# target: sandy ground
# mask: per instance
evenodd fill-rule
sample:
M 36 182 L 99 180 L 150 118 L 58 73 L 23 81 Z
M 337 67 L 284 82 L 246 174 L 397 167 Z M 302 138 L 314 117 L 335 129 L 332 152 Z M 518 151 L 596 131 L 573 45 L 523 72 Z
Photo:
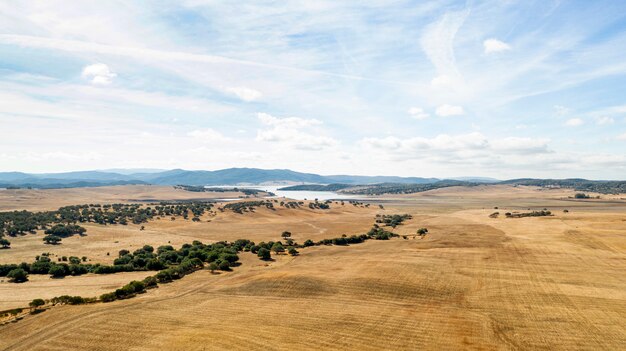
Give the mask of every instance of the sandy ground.
M 203 270 L 130 300 L 83 306 L 60 306 L 0 328 L 0 350 L 153 350 L 247 350 L 252 349 L 417 350 L 530 350 L 626 350 L 626 202 L 609 199 L 574 201 L 556 192 L 525 188 L 485 188 L 481 190 L 460 188 L 384 199 L 385 210 L 348 207 L 339 207 L 327 212 L 304 210 L 261 210 L 253 214 L 223 214 L 206 222 L 166 221 L 148 224 L 145 232 L 133 227 L 88 228 L 88 237 L 67 239 L 58 249 L 60 255 L 83 248 L 93 260 L 106 260 L 103 251 L 117 249 L 116 245 L 138 245 L 142 242 L 232 239 L 240 237 L 258 240 L 276 239 L 282 230 L 291 230 L 298 241 L 308 237 L 319 238 L 361 232 L 370 227 L 376 213 L 411 213 L 415 217 L 396 231 L 411 236 L 420 226 L 430 229 L 426 238 L 373 241 L 345 247 L 330 246 L 302 249 L 299 257 L 281 256 L 269 264 L 243 252 L 242 265 L 230 273 L 215 274 Z M 489 218 L 489 213 L 547 207 L 556 216 L 524 218 Z M 16 241 L 14 257 L 30 254 L 43 246 L 39 238 L 23 237 Z M 71 279 L 60 281 L 42 278 L 31 285 L 72 283 Z M 19 295 L 28 285 L 18 284 L 9 294 Z M 84 276 L 76 285 L 89 284 L 94 277 Z

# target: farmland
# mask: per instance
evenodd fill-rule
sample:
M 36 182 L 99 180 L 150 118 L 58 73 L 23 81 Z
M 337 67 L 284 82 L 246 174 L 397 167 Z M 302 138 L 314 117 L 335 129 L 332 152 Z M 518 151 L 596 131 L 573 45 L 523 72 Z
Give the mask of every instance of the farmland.
M 618 196 L 573 200 L 574 190 L 499 186 L 451 187 L 418 193 L 371 197 L 370 205 L 332 202 L 327 210 L 313 207 L 259 206 L 250 211 L 216 210 L 226 204 L 217 202 L 215 210 L 202 215 L 200 220 L 161 218 L 141 224 L 116 225 L 82 224 L 87 235 L 65 238 L 60 245 L 45 245 L 40 232 L 11 238 L 11 249 L 0 250 L 0 263 L 29 262 L 45 251 L 55 259 L 64 256 L 86 256 L 91 263 L 111 264 L 121 249 L 136 250 L 144 245 L 177 247 L 196 240 L 206 243 L 247 239 L 257 242 L 282 240 L 281 233 L 288 230 L 293 240 L 300 243 L 367 233 L 377 220 L 396 214 L 409 214 L 397 227 L 383 227 L 399 236 L 384 240 L 370 240 L 357 244 L 301 247 L 299 255 L 273 254 L 271 261 L 264 261 L 248 251 L 239 253 L 241 264 L 230 271 L 215 273 L 206 268 L 127 300 L 81 305 L 58 305 L 0 326 L 0 350 L 123 349 L 144 350 L 153 349 L 190 350 L 267 348 L 276 350 L 299 349 L 373 350 L 386 349 L 623 349 L 626 345 L 626 237 L 626 203 Z M 31 275 L 28 282 L 17 284 L 5 280 L 0 283 L 0 310 L 26 306 L 34 298 L 48 299 L 65 294 L 95 297 L 153 273 L 144 271 L 99 275 L 90 274 L 60 279 Z M 4 193 L 0 198 L 0 209 L 53 209 L 67 205 L 94 202 L 129 202 L 134 199 L 175 200 L 225 196 L 220 194 L 184 192 L 158 187 L 125 186 L 112 188 L 46 190 L 41 201 L 27 190 L 21 190 L 19 204 Z M 507 217 L 503 213 L 529 213 L 547 208 L 552 215 Z M 427 235 L 415 235 L 419 228 L 428 228 Z M 495 218 L 489 217 L 495 210 L 503 214 Z M 100 198 L 87 201 L 96 192 Z

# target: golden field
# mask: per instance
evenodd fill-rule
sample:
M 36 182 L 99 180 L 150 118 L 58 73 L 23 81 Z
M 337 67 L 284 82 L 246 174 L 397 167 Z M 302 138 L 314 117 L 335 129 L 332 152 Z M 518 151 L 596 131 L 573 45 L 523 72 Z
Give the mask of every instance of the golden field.
M 502 186 L 483 186 L 472 188 L 447 188 L 417 194 L 372 198 L 370 208 L 333 204 L 330 210 L 290 209 L 259 209 L 254 213 L 236 214 L 229 211 L 203 216 L 201 222 L 165 219 L 148 222 L 142 232 L 137 225 L 111 226 L 86 225 L 87 236 L 64 239 L 60 246 L 44 246 L 40 234 L 11 238 L 12 248 L 0 251 L 0 263 L 30 261 L 39 254 L 87 256 L 93 262 L 111 262 L 119 249 L 133 249 L 148 244 L 157 246 L 169 243 L 176 246 L 196 240 L 206 242 L 244 238 L 256 241 L 279 240 L 281 231 L 290 230 L 296 242 L 364 233 L 373 225 L 376 214 L 413 214 L 413 218 L 393 231 L 410 237 L 345 246 L 322 246 L 301 249 L 299 257 L 281 255 L 267 264 L 249 253 L 240 253 L 242 265 L 227 273 L 213 274 L 204 269 L 129 300 L 78 306 L 56 306 L 44 312 L 0 327 L 0 350 L 177 350 L 322 349 L 345 350 L 528 350 L 626 350 L 626 202 L 616 196 L 580 201 L 567 198 L 575 191 Z M 151 272 L 137 272 L 100 276 L 88 275 L 57 280 L 33 275 L 28 283 L 0 282 L 0 309 L 24 306 L 35 297 L 49 298 L 63 294 L 96 296 Z M 114 187 L 70 190 L 40 195 L 23 190 L 19 204 L 0 194 L 0 208 L 54 208 L 67 204 L 121 202 L 143 199 L 173 199 L 172 190 L 147 187 Z M 504 212 L 525 210 L 549 208 L 556 215 L 548 217 L 504 218 Z M 423 239 L 411 236 L 422 226 L 430 230 Z M 181 191 L 177 196 L 212 196 Z M 498 218 L 488 217 L 494 211 L 501 212 Z

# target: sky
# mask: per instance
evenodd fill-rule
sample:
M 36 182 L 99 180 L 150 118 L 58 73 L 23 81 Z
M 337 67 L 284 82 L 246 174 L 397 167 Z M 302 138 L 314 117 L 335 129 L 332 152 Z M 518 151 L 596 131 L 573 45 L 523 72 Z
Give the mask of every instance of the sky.
M 201 0 L 165 1 L 47 1 L 0 1 L 0 171 L 49 172 L 118 168 L 198 169 L 213 170 L 233 167 L 284 168 L 311 173 L 440 177 L 482 176 L 506 179 L 523 177 L 550 178 L 626 179 L 626 1 L 323 1 L 223 1 Z

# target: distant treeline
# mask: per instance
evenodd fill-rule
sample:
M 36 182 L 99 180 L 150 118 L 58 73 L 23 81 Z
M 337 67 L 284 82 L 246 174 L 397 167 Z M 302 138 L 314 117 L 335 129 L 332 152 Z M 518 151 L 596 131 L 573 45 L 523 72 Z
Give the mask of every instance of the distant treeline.
M 305 184 L 301 185 L 297 185 L 284 187 L 277 190 L 294 191 L 337 191 L 348 188 L 354 187 L 356 185 L 342 184 L 329 184 L 325 185 L 317 184 Z
M 482 185 L 478 183 L 450 180 L 445 180 L 432 183 L 422 184 L 387 183 L 360 186 L 355 188 L 343 189 L 341 192 L 345 194 L 371 195 L 392 194 L 407 194 L 420 192 L 454 186 L 471 186 Z
M 454 186 L 469 186 L 501 184 L 544 187 L 549 188 L 567 188 L 582 191 L 610 194 L 626 193 L 626 181 L 596 181 L 581 179 L 516 179 L 488 184 L 464 181 L 448 180 L 444 180 L 431 183 L 408 184 L 406 183 L 386 183 L 359 185 L 337 184 L 320 185 L 316 184 L 299 185 L 282 188 L 278 190 L 305 191 L 335 191 L 343 194 L 366 195 L 399 194 L 406 194 L 422 192 L 436 189 Z
M 257 189 L 235 187 L 231 188 L 227 187 L 213 187 L 207 188 L 203 186 L 181 185 L 176 185 L 174 188 L 192 192 L 240 192 L 246 195 L 255 195 L 267 193 L 265 191 Z M 269 196 L 274 196 L 274 194 L 268 191 Z
M 508 184 L 529 186 L 548 187 L 570 188 L 578 191 L 597 192 L 597 193 L 610 194 L 626 193 L 626 181 L 597 181 L 582 179 L 578 179 L 517 179 L 500 182 L 499 184 Z

